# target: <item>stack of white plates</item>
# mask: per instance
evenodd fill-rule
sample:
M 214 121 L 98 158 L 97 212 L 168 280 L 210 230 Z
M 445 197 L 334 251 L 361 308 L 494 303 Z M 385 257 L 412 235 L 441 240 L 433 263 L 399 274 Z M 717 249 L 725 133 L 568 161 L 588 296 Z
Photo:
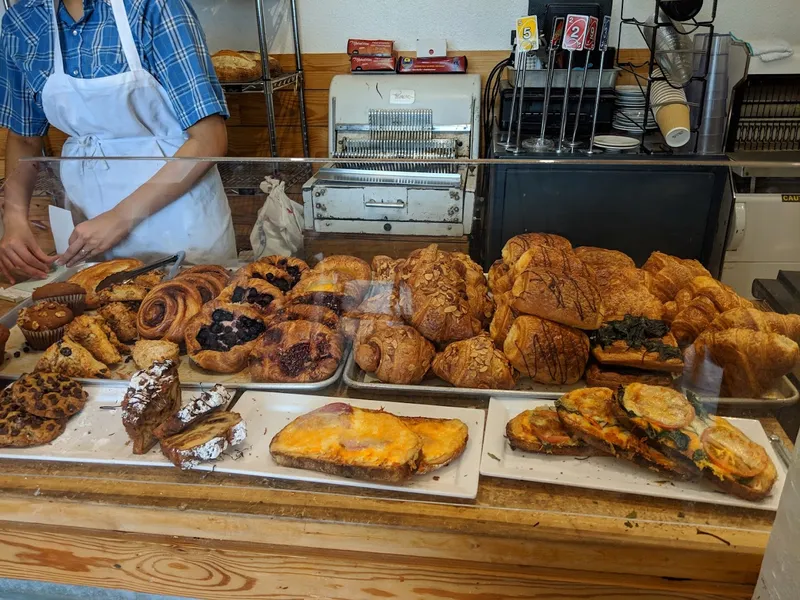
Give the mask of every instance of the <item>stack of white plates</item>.
M 618 152 L 636 150 L 640 145 L 640 140 L 632 137 L 612 135 L 601 135 L 595 137 L 594 144 L 596 146 L 604 149 L 609 152 Z
M 644 129 L 645 102 L 645 95 L 646 87 L 641 87 L 637 85 L 620 85 L 615 88 L 616 100 L 616 107 L 612 124 L 614 128 L 621 131 L 641 133 Z M 647 123 L 647 130 L 656 129 L 657 125 L 652 110 Z

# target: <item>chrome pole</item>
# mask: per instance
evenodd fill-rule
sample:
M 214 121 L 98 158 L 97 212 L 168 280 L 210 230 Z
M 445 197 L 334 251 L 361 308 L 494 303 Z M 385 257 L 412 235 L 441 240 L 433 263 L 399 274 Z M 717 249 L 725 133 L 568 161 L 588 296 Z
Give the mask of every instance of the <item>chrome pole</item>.
M 509 150 L 516 155 L 523 151 L 521 140 L 522 132 L 522 125 L 524 101 L 525 81 L 527 77 L 527 69 L 529 53 L 524 51 L 522 54 L 523 61 L 522 74 L 522 79 L 520 85 L 520 90 L 518 106 L 518 114 L 515 146 Z
M 504 142 L 501 140 L 502 145 L 508 150 L 514 145 L 511 142 L 511 136 L 516 112 L 517 96 L 520 80 L 519 82 L 520 65 L 522 58 L 522 52 L 519 46 L 518 46 L 515 53 L 515 72 L 516 72 L 510 113 L 508 131 Z
M 296 0 L 290 0 L 291 6 L 292 19 L 295 51 L 295 58 L 297 74 L 297 85 L 301 127 L 301 132 L 303 140 L 303 149 L 305 158 L 310 156 L 308 127 L 304 89 L 304 75 L 299 35 L 299 24 L 297 6 Z
M 587 53 L 579 96 L 574 126 L 571 141 L 567 144 L 573 149 L 580 145 L 580 143 L 576 141 L 579 125 L 582 105 L 589 68 L 591 51 L 587 51 Z
M 594 154 L 594 143 L 597 119 L 599 111 L 600 100 L 602 81 L 604 59 L 606 52 L 602 50 L 600 61 L 598 81 L 596 91 L 596 95 L 593 112 L 593 116 L 589 146 L 587 154 Z
M 560 154 L 563 150 L 563 143 L 566 130 L 568 114 L 569 96 L 570 91 L 574 52 L 569 50 L 569 55 L 564 92 L 564 97 L 562 105 L 562 118 L 558 142 L 557 151 Z

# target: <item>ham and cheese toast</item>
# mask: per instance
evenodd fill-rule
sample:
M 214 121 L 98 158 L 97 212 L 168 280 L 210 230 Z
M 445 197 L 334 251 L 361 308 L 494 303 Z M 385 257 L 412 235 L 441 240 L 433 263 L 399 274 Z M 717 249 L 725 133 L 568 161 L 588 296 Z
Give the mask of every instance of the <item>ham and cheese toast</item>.
M 289 467 L 313 470 L 344 477 L 384 482 L 404 482 L 417 471 L 424 443 L 400 418 L 386 412 L 362 409 L 340 402 L 329 404 L 297 418 L 281 430 L 270 442 L 270 453 L 278 465 Z
M 422 449 L 416 472 L 421 475 L 444 467 L 462 455 L 466 447 L 468 439 L 468 426 L 459 419 L 441 419 L 422 417 L 400 417 L 401 421 L 415 433 L 419 436 L 422 442 Z
M 646 436 L 660 447 L 668 455 L 681 461 L 724 491 L 747 500 L 756 501 L 767 497 L 777 478 L 777 470 L 763 447 L 755 443 L 725 419 L 708 413 L 700 401 L 691 401 L 675 389 L 634 383 L 618 391 L 615 414 L 636 432 Z
M 640 437 L 627 430 L 614 414 L 615 395 L 613 391 L 607 388 L 586 388 L 571 391 L 555 402 L 558 415 L 565 427 L 572 435 L 605 453 L 629 460 L 652 470 L 683 478 L 690 477 L 694 473 L 685 467 L 681 461 L 667 456 L 658 449 L 642 441 Z
M 576 456 L 587 456 L 599 454 L 597 449 L 572 436 L 564 427 L 554 407 L 540 407 L 532 410 L 527 410 L 517 415 L 508 422 L 506 428 L 506 436 L 512 449 L 546 454 Z

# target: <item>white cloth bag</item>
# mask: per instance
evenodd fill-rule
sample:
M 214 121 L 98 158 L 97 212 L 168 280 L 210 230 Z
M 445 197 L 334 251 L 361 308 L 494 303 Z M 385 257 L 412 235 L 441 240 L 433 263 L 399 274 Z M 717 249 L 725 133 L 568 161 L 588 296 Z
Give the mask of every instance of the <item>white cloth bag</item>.
M 289 199 L 285 191 L 285 182 L 268 177 L 261 183 L 260 188 L 267 196 L 265 201 L 258 214 L 257 219 L 250 236 L 254 259 L 270 255 L 294 256 L 303 251 L 303 240 L 304 206 Z

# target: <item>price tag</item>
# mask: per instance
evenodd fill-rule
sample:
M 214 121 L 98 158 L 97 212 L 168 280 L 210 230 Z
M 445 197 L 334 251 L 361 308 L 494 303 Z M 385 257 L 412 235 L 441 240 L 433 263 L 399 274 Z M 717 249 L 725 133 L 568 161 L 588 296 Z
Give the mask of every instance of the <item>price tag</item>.
M 599 22 L 597 18 L 592 15 L 589 19 L 589 23 L 586 37 L 585 48 L 587 50 L 594 50 L 597 42 L 598 26 Z
M 607 51 L 608 47 L 610 33 L 611 23 L 611 16 L 604 16 L 603 21 L 603 25 L 598 49 L 602 52 Z
M 519 18 L 516 22 L 516 35 L 517 43 L 520 49 L 527 52 L 531 51 L 538 50 L 539 46 L 539 41 L 538 18 L 534 15 Z
M 571 15 L 567 15 L 565 27 L 564 38 L 562 45 L 562 49 L 570 51 L 580 51 L 584 49 L 587 33 L 589 21 L 589 17 L 582 15 Z
M 560 48 L 562 39 L 563 39 L 564 25 L 565 21 L 564 17 L 556 17 L 553 21 L 553 29 L 550 41 L 550 49 L 553 50 Z

